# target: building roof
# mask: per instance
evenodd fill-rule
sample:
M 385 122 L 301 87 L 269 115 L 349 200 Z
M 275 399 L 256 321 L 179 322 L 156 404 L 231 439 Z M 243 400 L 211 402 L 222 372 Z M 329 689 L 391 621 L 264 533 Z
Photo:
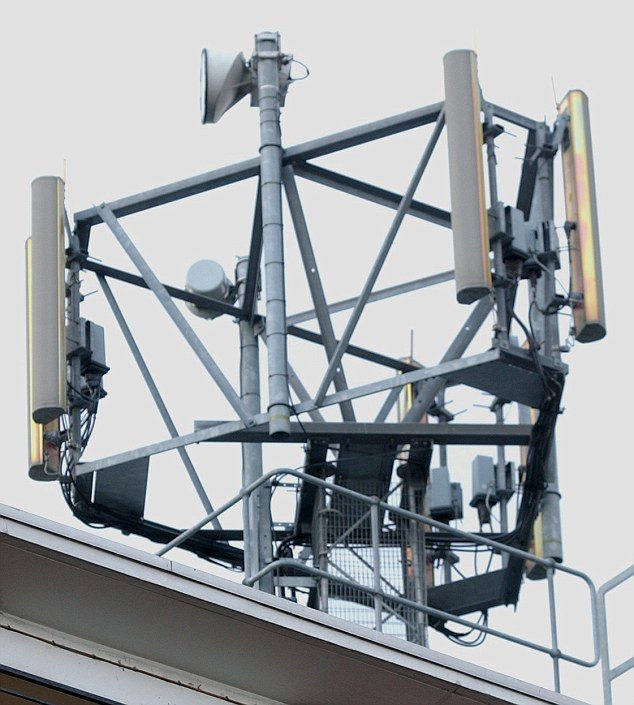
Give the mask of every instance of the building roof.
M 503 705 L 579 705 L 579 701 L 345 621 L 326 614 L 121 544 L 0 505 L 0 671 L 7 705 L 111 703 L 126 705 L 195 705 L 213 702 L 313 705 L 397 704 L 402 705 Z

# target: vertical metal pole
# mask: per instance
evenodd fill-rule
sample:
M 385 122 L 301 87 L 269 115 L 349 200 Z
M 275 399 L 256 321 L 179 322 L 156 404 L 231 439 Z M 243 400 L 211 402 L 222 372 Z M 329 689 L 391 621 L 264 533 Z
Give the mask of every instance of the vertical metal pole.
M 74 343 L 79 343 L 81 330 L 80 304 L 82 297 L 80 289 L 81 285 L 81 263 L 79 238 L 74 234 L 70 239 L 70 249 L 73 255 L 70 259 L 67 283 L 68 294 L 66 314 L 67 322 L 67 338 Z M 69 439 L 68 446 L 70 450 L 71 458 L 69 470 L 73 480 L 75 469 L 82 455 L 81 422 L 81 407 L 74 403 L 73 395 L 69 400 Z M 81 360 L 79 355 L 70 355 L 69 363 L 69 383 L 72 390 L 81 389 Z
M 408 599 L 413 600 L 422 605 L 427 605 L 427 586 L 425 532 L 414 519 L 408 519 L 407 524 L 407 538 L 404 552 L 402 558 L 404 566 L 403 575 L 404 594 Z M 429 516 L 428 506 L 426 500 L 426 489 L 421 483 L 421 479 L 416 479 L 412 469 L 408 468 L 403 477 L 402 491 L 407 503 L 407 508 L 414 513 Z M 427 614 L 419 610 L 415 610 L 412 617 L 407 619 L 406 626 L 408 640 L 427 646 Z M 401 421 L 409 415 L 413 406 L 413 386 L 408 385 L 401 390 L 402 395 L 398 409 L 398 420 Z M 422 508 L 416 501 L 416 489 L 422 494 Z M 412 357 L 404 359 L 408 362 L 414 362 Z M 423 419 L 419 417 L 415 420 L 420 423 Z M 408 453 L 412 453 L 410 445 Z
M 439 462 L 440 466 L 444 467 L 448 467 L 448 454 L 446 445 L 438 445 L 439 457 Z M 437 404 L 440 408 L 443 408 L 445 404 L 445 388 L 443 387 L 438 393 L 436 398 Z M 439 418 L 439 423 L 448 423 L 448 420 L 444 417 Z
M 290 400 L 288 382 L 283 239 L 282 204 L 282 179 L 281 172 L 283 151 L 281 144 L 280 119 L 280 69 L 282 57 L 278 33 L 265 32 L 257 35 L 254 59 L 257 76 L 257 102 L 260 113 L 260 154 L 262 214 L 266 300 L 266 333 L 267 339 L 269 396 L 268 406 L 270 435 L 275 438 L 284 438 L 290 435 Z
M 501 238 L 497 237 L 490 243 L 493 251 L 494 275 L 493 283 L 495 291 L 497 306 L 497 321 L 496 336 L 505 343 L 508 339 L 509 325 L 507 303 L 507 287 L 506 268 L 503 257 L 503 250 Z M 503 211 L 502 204 L 498 202 L 497 175 L 497 162 L 495 154 L 495 140 L 493 128 L 491 106 L 487 105 L 485 109 L 485 118 L 486 122 L 485 129 L 489 128 L 485 133 L 485 139 L 487 154 L 488 175 L 490 199 L 492 207 L 496 209 L 498 219 L 503 218 Z M 498 223 L 498 229 L 502 231 L 503 223 Z
M 81 325 L 80 306 L 83 296 L 81 292 L 82 250 L 80 238 L 75 231 L 71 232 L 70 224 L 65 216 L 64 222 L 69 243 L 68 271 L 66 283 L 67 294 L 66 305 L 66 331 L 67 345 L 79 342 L 81 334 Z M 68 400 L 69 430 L 69 439 L 67 444 L 70 452 L 69 473 L 74 484 L 75 470 L 82 456 L 82 431 L 81 406 L 75 403 L 73 392 Z M 69 355 L 68 363 L 69 386 L 71 390 L 81 389 L 81 360 L 78 354 Z
M 597 597 L 597 601 L 598 615 L 597 626 L 602 675 L 602 680 L 604 699 L 604 705 L 613 705 L 612 695 L 609 650 L 607 626 L 607 615 L 605 601 L 605 592 L 600 588 Z
M 318 487 L 316 495 L 316 508 L 318 520 L 317 523 L 318 530 L 317 545 L 318 567 L 324 572 L 328 572 L 328 548 L 327 537 L 328 521 L 326 507 L 326 490 L 322 487 Z M 319 581 L 319 609 L 328 613 L 329 583 L 328 578 L 322 577 Z
M 543 549 L 545 558 L 552 558 L 559 562 L 563 562 L 563 551 L 560 512 L 560 503 L 561 495 L 558 488 L 558 480 L 556 450 L 555 440 L 553 439 L 548 457 L 546 469 L 546 480 L 547 486 L 541 501 Z
M 555 294 L 555 260 L 557 247 L 556 232 L 553 223 L 553 164 L 552 157 L 539 157 L 537 176 L 537 198 L 541 211 L 538 216 L 542 225 L 543 250 L 549 255 L 545 271 L 537 282 L 537 302 L 540 310 L 544 310 L 553 299 Z M 546 467 L 546 478 L 547 486 L 541 503 L 544 558 L 553 558 L 560 563 L 563 559 L 563 554 L 560 511 L 560 501 L 555 440 L 553 438 Z M 560 360 L 558 322 L 556 316 L 544 316 L 540 314 L 533 325 L 542 345 L 541 353 L 550 359 Z M 543 129 L 541 133 L 543 139 Z
M 604 697 L 604 705 L 613 705 L 612 690 L 612 681 L 634 668 L 634 658 L 629 658 L 613 669 L 611 668 L 610 662 L 606 601 L 606 594 L 634 576 L 634 563 L 616 576 L 602 585 L 597 592 L 597 616 L 595 626 L 595 643 L 599 653 L 601 665 Z
M 554 569 L 550 566 L 547 570 L 550 615 L 551 635 L 552 648 L 555 653 L 552 657 L 553 661 L 554 683 L 556 692 L 561 692 L 560 687 L 560 664 L 557 629 L 556 618 L 556 610 L 554 590 Z
M 373 577 L 374 597 L 375 619 L 375 628 L 377 632 L 382 632 L 382 602 L 380 597 L 381 585 L 380 541 L 379 522 L 379 513 L 378 498 L 375 497 L 370 507 L 371 517 L 372 550 L 373 554 Z
M 539 157 L 537 171 L 537 184 L 542 230 L 542 245 L 544 252 L 548 257 L 545 271 L 538 281 L 537 294 L 540 307 L 550 304 L 555 294 L 555 270 L 557 255 L 557 236 L 553 221 L 554 216 L 553 195 L 553 162 L 552 157 Z M 543 354 L 549 357 L 560 358 L 558 334 L 558 320 L 556 316 L 540 316 L 540 331 L 543 337 Z
M 418 604 L 427 605 L 426 551 L 424 529 L 416 520 L 409 519 L 410 543 L 412 554 L 412 565 L 415 599 Z M 424 646 L 428 646 L 427 624 L 428 620 L 427 613 L 417 610 L 416 615 L 417 632 L 416 640 Z M 416 502 L 414 485 L 410 477 L 407 482 L 409 511 L 420 514 L 420 510 Z
M 270 536 L 270 502 L 266 504 L 266 491 L 263 486 L 243 499 L 244 554 L 245 566 L 245 579 L 254 575 L 272 559 Z M 255 415 L 260 412 L 260 387 L 258 339 L 250 320 L 244 319 L 239 322 L 240 340 L 240 386 L 241 398 L 249 413 Z M 247 487 L 260 478 L 263 473 L 262 448 L 258 443 L 242 443 L 242 486 Z M 249 259 L 245 257 L 238 260 L 236 267 L 236 282 L 239 306 L 243 306 L 249 263 Z M 261 590 L 273 593 L 273 578 L 270 572 L 257 584 Z
M 499 499 L 500 521 L 500 531 L 505 534 L 508 530 L 508 513 L 507 508 L 508 500 L 506 470 L 505 446 L 497 446 L 497 453 L 496 480 L 496 492 Z M 496 424 L 504 424 L 503 402 L 496 400 L 495 407 Z M 508 561 L 508 554 L 503 554 L 503 560 L 504 566 Z

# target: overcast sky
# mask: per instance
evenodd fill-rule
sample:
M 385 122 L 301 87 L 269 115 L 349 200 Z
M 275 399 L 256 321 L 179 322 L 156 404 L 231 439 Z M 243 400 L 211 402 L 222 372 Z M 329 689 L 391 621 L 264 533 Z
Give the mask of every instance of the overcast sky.
M 634 252 L 630 231 L 632 143 L 631 24 L 623 3 L 509 2 L 489 7 L 470 2 L 419 3 L 394 0 L 375 9 L 367 3 L 319 2 L 224 3 L 196 2 L 37 2 L 26 0 L 5 11 L 0 27 L 0 58 L 3 98 L 1 142 L 5 257 L 5 345 L 1 378 L 6 446 L 1 502 L 78 527 L 56 487 L 27 480 L 24 278 L 24 244 L 30 229 L 30 182 L 40 174 L 64 175 L 69 213 L 258 155 L 258 113 L 243 100 L 216 125 L 199 125 L 199 65 L 201 48 L 252 54 L 255 34 L 268 30 L 280 32 L 283 50 L 299 60 L 293 75 L 300 77 L 306 65 L 310 76 L 291 85 L 282 116 L 283 142 L 287 146 L 443 100 L 442 55 L 455 48 L 477 50 L 480 82 L 486 99 L 552 125 L 557 103 L 570 88 L 581 88 L 590 98 L 608 327 L 607 339 L 590 345 L 577 344 L 564 360 L 570 367 L 557 438 L 566 564 L 585 572 L 598 586 L 632 563 L 631 494 L 631 310 L 628 293 Z M 203 220 L 165 214 L 139 223 L 143 243 L 163 242 L 151 264 L 176 267 L 168 283 L 179 285 L 178 273 L 197 258 L 224 256 L 223 264 L 231 273 L 232 259 L 245 253 L 252 201 L 227 211 L 205 212 L 206 200 L 195 213 Z M 110 442 L 119 451 L 166 438 L 160 426 L 143 425 L 136 407 L 128 422 L 111 430 Z M 564 666 L 562 684 L 564 693 L 596 703 L 600 695 L 600 671 Z M 551 687 L 549 658 L 539 657 L 536 670 L 509 662 L 505 645 L 487 655 L 486 665 Z M 396 170 L 388 148 L 373 162 L 351 161 L 359 176 Z M 191 419 L 217 417 L 201 403 L 195 388 L 183 382 Z M 340 261 L 340 278 L 346 281 L 355 264 L 339 253 L 337 239 L 323 246 L 325 255 Z M 432 365 L 437 351 L 425 349 L 431 331 L 415 330 L 416 353 Z M 418 154 L 404 164 L 393 188 L 405 188 Z M 224 346 L 215 339 L 216 355 L 236 356 L 237 338 Z M 114 379 L 106 401 L 132 398 Z M 408 354 L 409 328 L 389 354 Z M 632 655 L 615 639 L 615 662 Z M 478 655 L 464 650 L 451 653 L 477 661 Z M 187 243 L 199 232 L 201 237 L 190 253 Z M 365 237 L 351 224 L 350 237 Z

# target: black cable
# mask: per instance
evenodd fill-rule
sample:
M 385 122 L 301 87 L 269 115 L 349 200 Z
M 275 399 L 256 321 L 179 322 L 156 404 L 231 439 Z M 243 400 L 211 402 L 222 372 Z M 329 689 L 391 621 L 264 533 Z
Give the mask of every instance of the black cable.
M 465 632 L 457 632 L 448 628 L 445 624 L 440 624 L 435 627 L 435 629 L 444 635 L 451 641 L 461 646 L 470 647 L 480 646 L 484 641 L 487 635 L 486 632 L 479 631 L 475 627 Z M 487 611 L 483 611 L 478 621 L 483 626 L 488 626 L 488 615 Z M 465 637 L 471 635 L 474 631 L 478 631 L 478 635 L 473 641 L 466 641 Z

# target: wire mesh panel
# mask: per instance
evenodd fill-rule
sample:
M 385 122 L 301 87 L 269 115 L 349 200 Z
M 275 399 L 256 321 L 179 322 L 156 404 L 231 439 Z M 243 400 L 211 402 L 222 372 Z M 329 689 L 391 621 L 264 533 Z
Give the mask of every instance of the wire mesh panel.
M 320 592 L 321 608 L 338 617 L 403 638 L 419 642 L 422 638 L 422 626 L 421 613 L 389 597 L 413 599 L 420 590 L 415 589 L 417 577 L 414 572 L 413 545 L 410 523 L 399 520 L 390 512 L 378 507 L 372 498 L 378 498 L 397 506 L 400 501 L 400 483 L 380 497 L 376 492 L 384 488 L 378 481 L 348 481 L 347 486 L 364 497 L 342 494 L 335 488 L 323 492 L 321 506 L 316 517 L 315 533 L 319 566 L 332 576 Z M 414 531 L 417 536 L 422 526 L 415 525 Z

